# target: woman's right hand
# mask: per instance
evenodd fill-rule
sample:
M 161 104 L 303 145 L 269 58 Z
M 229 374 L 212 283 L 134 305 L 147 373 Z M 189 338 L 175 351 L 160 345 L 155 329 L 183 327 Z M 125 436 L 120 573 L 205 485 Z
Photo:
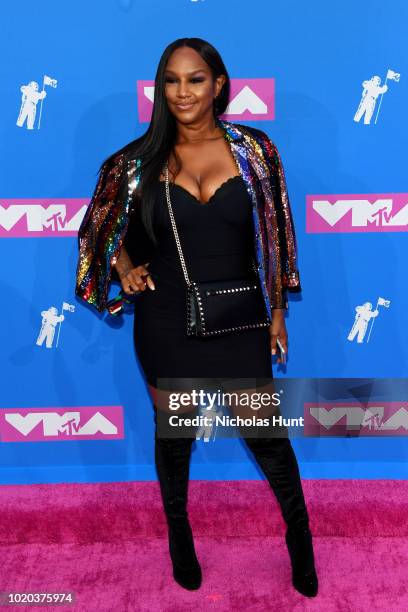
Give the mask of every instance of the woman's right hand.
M 147 269 L 148 263 L 132 268 L 130 268 L 118 274 L 123 290 L 126 294 L 131 295 L 140 291 L 144 291 L 148 286 L 151 290 L 155 290 L 155 286 L 151 277 Z

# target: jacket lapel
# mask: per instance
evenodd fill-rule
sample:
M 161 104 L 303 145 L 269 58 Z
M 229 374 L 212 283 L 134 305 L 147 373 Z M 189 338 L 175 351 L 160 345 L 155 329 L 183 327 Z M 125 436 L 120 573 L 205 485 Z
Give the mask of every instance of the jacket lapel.
M 229 145 L 237 166 L 245 184 L 252 203 L 254 230 L 254 243 L 259 277 L 265 301 L 269 313 L 271 316 L 271 307 L 267 287 L 268 280 L 265 275 L 269 269 L 268 242 L 270 238 L 268 231 L 267 219 L 265 217 L 265 191 L 269 184 L 269 172 L 260 147 L 253 138 L 249 137 L 236 125 L 218 119 L 217 123 L 224 131 L 224 136 Z

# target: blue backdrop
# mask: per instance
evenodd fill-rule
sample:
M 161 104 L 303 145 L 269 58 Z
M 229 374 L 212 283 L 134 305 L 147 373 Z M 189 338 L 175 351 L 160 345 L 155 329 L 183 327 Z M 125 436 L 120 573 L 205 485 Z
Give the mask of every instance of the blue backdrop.
M 161 53 L 171 41 L 184 35 L 206 38 L 220 51 L 232 79 L 275 79 L 275 119 L 241 120 L 266 131 L 277 145 L 283 159 L 298 241 L 302 295 L 291 295 L 287 323 L 291 350 L 286 370 L 274 366 L 275 377 L 405 377 L 407 370 L 408 327 L 404 315 L 408 310 L 405 274 L 407 221 L 391 219 L 408 201 L 406 179 L 406 29 L 408 6 L 403 0 L 385 4 L 379 0 L 360 4 L 347 0 L 340 3 L 290 1 L 184 0 L 94 0 L 57 3 L 47 0 L 39 2 L 2 2 L 1 73 L 1 187 L 0 196 L 2 332 L 1 369 L 3 426 L 9 409 L 35 409 L 122 406 L 125 438 L 116 440 L 65 438 L 63 431 L 57 440 L 1 441 L 0 479 L 4 483 L 154 479 L 152 407 L 132 345 L 132 318 L 127 315 L 123 325 L 115 325 L 81 305 L 74 296 L 77 243 L 75 231 L 58 230 L 58 210 L 43 232 L 32 227 L 38 206 L 63 206 L 71 216 L 92 193 L 99 165 L 105 157 L 146 130 L 147 123 L 139 121 L 137 81 L 153 79 Z M 406 438 L 294 439 L 302 476 L 319 478 L 406 478 Z M 240 440 L 224 440 L 216 444 L 198 443 L 192 459 L 191 477 L 212 479 L 261 477 Z M 379 226 L 374 217 L 361 226 L 349 214 L 333 226 L 313 209 L 314 201 L 321 199 L 327 212 L 337 200 L 376 202 L 380 195 L 385 201 L 385 215 Z M 52 316 L 66 315 L 46 347 Z M 379 314 L 365 334 L 363 321 L 377 305 Z M 354 322 L 363 339 L 347 338 Z M 356 308 L 362 307 L 362 319 L 355 323 Z M 42 343 L 37 345 L 45 315 Z M 355 121 L 358 107 L 363 116 Z

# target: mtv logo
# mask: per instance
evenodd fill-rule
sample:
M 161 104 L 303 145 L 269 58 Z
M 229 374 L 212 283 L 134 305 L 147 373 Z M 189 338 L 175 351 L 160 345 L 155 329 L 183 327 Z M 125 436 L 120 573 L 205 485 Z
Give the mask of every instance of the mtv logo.
M 408 231 L 408 193 L 392 193 L 388 194 L 343 194 L 321 195 L 308 195 L 306 199 L 306 232 L 311 233 L 340 233 L 363 232 L 383 232 Z
M 225 113 L 219 118 L 233 121 L 246 120 L 275 120 L 275 79 L 271 78 L 256 78 L 254 79 L 231 79 L 231 84 L 230 101 Z M 141 123 L 150 121 L 152 112 L 154 96 L 154 80 L 139 80 L 137 84 L 138 114 Z
M 75 237 L 77 233 L 89 203 L 89 199 L 79 198 L 63 198 L 45 199 L 0 199 L 0 237 L 10 237 L 14 238 L 23 237 Z
M 361 436 L 406 436 L 408 431 L 408 404 L 404 402 L 391 402 L 371 403 L 363 405 L 351 402 L 346 405 L 331 403 L 315 404 L 306 402 L 304 406 L 304 433 L 308 436 L 347 436 L 349 432 L 354 432 Z
M 93 440 L 124 439 L 123 406 L 81 406 L 83 407 L 3 409 L 0 414 L 0 438 L 2 442 L 27 442 L 42 441 Z

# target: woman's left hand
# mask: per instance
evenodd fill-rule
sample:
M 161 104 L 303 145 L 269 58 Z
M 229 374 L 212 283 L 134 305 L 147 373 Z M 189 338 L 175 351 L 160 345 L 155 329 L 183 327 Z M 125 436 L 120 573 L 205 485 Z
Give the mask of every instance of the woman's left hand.
M 288 336 L 285 323 L 284 315 L 285 309 L 272 309 L 272 322 L 269 328 L 271 348 L 272 355 L 276 355 L 278 353 L 277 363 L 285 363 L 288 350 Z M 277 345 L 277 340 L 278 338 L 285 352 L 283 355 Z

